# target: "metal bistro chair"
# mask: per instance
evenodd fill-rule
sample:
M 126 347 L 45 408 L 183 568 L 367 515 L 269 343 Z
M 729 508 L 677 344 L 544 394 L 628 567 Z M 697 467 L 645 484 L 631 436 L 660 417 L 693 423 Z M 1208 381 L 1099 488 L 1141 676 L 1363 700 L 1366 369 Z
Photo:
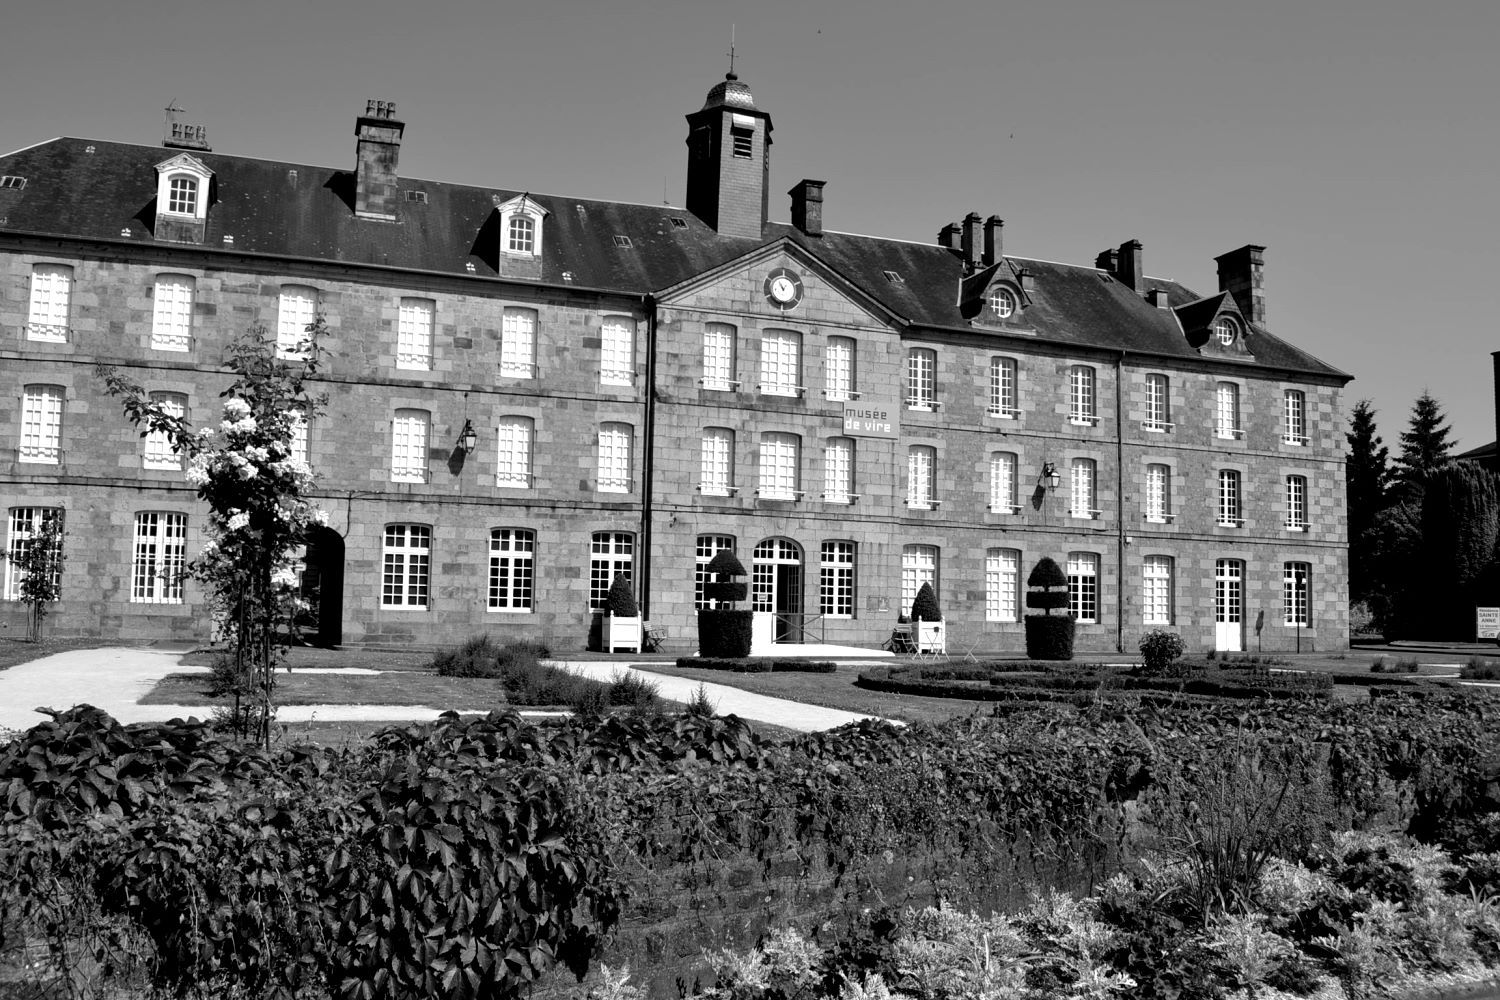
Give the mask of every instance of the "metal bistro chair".
M 907 654 L 914 653 L 917 648 L 915 639 L 914 626 L 910 623 L 898 622 L 893 628 L 886 645 L 889 650 L 896 654 Z
M 659 652 L 662 645 L 669 637 L 666 627 L 656 625 L 646 620 L 643 624 L 643 652 Z

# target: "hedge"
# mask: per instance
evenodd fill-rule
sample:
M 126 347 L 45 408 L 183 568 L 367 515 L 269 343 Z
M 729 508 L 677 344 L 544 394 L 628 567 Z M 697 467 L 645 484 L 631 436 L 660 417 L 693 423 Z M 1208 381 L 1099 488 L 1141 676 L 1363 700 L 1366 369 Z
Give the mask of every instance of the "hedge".
M 1071 616 L 1027 615 L 1025 619 L 1026 652 L 1029 658 L 1043 660 L 1071 660 L 1073 656 L 1075 629 L 1075 621 Z
M 835 662 L 787 658 L 749 657 L 744 658 L 701 656 L 697 657 L 680 657 L 675 664 L 680 667 L 752 673 L 761 672 L 785 672 L 834 673 L 837 668 Z

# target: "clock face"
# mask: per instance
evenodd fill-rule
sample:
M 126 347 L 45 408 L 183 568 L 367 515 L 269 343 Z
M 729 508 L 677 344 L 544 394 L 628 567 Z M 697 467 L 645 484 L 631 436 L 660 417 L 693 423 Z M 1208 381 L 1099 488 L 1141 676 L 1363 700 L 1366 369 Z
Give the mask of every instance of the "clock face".
M 788 310 L 795 307 L 800 302 L 803 292 L 803 285 L 799 276 L 794 272 L 786 268 L 776 268 L 766 276 L 764 288 L 766 297 L 771 304 L 782 310 Z

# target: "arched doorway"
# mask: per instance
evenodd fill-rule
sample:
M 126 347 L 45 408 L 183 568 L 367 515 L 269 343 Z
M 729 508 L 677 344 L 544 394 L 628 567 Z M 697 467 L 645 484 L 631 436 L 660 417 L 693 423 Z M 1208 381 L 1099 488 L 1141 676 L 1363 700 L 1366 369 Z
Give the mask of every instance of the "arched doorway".
M 803 641 L 802 584 L 802 548 L 787 538 L 771 538 L 759 542 L 753 550 L 751 592 L 752 610 L 763 625 L 754 631 L 776 643 L 799 643 Z
M 342 607 L 345 549 L 344 538 L 328 527 L 318 527 L 310 534 L 306 547 L 300 593 L 307 606 L 297 619 L 304 640 L 316 646 L 335 647 L 342 644 Z
M 1244 562 L 1236 559 L 1217 559 L 1215 565 L 1215 650 L 1237 652 L 1243 650 L 1243 598 Z

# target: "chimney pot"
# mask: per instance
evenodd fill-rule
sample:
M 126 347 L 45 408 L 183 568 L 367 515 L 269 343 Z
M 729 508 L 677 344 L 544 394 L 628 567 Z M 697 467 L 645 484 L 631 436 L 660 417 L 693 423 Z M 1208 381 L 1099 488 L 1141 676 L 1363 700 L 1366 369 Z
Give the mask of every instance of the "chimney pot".
M 1219 290 L 1231 293 L 1243 315 L 1253 326 L 1264 327 L 1266 319 L 1266 311 L 1264 289 L 1264 246 L 1249 244 L 1215 258 L 1218 265 Z
M 399 193 L 397 170 L 400 146 L 404 132 L 404 123 L 394 118 L 395 102 L 367 101 L 366 113 L 358 118 L 356 126 L 357 150 L 355 197 L 355 212 L 359 217 L 388 221 L 396 220 Z
M 823 190 L 826 182 L 819 180 L 804 179 L 789 191 L 792 201 L 792 222 L 794 226 L 808 236 L 820 237 L 823 232 Z
M 972 212 L 964 217 L 962 233 L 962 252 L 967 270 L 972 271 L 977 269 L 980 263 L 982 218 L 978 213 Z
M 1003 257 L 1003 231 L 1004 221 L 995 215 L 991 215 L 984 223 L 984 233 L 983 266 L 988 267 L 1000 261 Z
M 938 232 L 938 244 L 948 250 L 956 252 L 960 251 L 960 226 L 956 223 L 948 223 Z
M 1118 250 L 1117 264 L 1118 266 L 1117 275 L 1121 282 L 1131 287 L 1138 296 L 1144 293 L 1143 249 L 1140 241 L 1132 239 L 1122 243 Z

